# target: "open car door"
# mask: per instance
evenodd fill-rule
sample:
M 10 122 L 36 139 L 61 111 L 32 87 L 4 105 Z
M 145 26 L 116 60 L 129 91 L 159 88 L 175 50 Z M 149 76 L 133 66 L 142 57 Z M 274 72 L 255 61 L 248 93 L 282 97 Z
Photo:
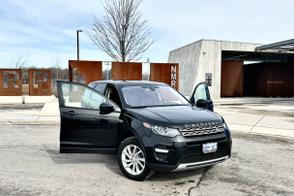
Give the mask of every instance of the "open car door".
M 119 107 L 105 97 L 86 85 L 77 83 L 62 81 L 57 81 L 57 86 L 61 121 L 60 134 L 60 152 L 101 152 L 108 153 L 115 152 L 117 143 L 118 133 L 118 125 L 120 113 Z
M 213 111 L 213 103 L 211 99 L 209 89 L 206 83 L 204 82 L 200 82 L 202 83 L 197 84 L 190 99 L 190 102 L 194 105 L 201 108 L 207 109 Z

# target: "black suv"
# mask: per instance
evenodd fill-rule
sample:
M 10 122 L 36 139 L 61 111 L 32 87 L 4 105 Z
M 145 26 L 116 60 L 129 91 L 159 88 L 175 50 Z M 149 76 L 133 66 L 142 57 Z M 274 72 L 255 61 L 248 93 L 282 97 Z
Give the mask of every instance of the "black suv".
M 213 106 L 207 85 L 203 82 L 197 85 L 190 100 L 166 84 L 156 82 L 140 81 L 96 81 L 86 85 L 71 82 L 59 81 L 57 83 L 61 121 L 60 140 L 60 153 L 117 153 L 118 162 L 121 170 L 127 177 L 136 180 L 143 180 L 153 171 L 177 171 L 207 166 L 221 162 L 229 158 L 231 154 L 231 139 L 230 132 L 223 118 L 219 115 L 213 112 Z

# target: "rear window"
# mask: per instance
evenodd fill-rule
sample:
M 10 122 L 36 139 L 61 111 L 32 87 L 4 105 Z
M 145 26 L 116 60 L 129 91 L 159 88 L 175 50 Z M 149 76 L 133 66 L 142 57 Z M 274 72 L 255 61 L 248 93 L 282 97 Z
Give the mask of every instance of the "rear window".
M 95 90 L 99 92 L 100 94 L 104 94 L 105 89 L 107 84 L 105 83 L 100 83 L 99 85 L 99 83 L 95 86 Z
M 105 83 L 90 83 L 88 86 L 94 89 L 99 92 L 99 93 L 103 95 L 107 84 Z
M 94 83 L 90 83 L 88 86 L 92 88 L 94 88 L 96 84 Z

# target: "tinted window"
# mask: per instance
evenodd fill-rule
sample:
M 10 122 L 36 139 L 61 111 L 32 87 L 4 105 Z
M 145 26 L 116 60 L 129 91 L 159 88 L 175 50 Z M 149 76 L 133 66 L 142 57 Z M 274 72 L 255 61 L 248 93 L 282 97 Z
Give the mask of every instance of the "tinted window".
M 72 107 L 90 109 L 96 109 L 98 110 L 101 104 L 104 103 L 108 103 L 112 104 L 111 102 L 106 99 L 106 98 L 90 88 L 87 87 L 82 85 L 76 84 L 67 83 L 63 83 L 61 84 L 62 96 L 63 100 L 66 107 Z
M 105 83 L 100 83 L 99 85 L 99 83 L 95 86 L 95 90 L 99 92 L 100 94 L 104 94 L 105 89 L 107 84 Z
M 118 92 L 114 86 L 111 86 L 107 87 L 107 89 L 105 95 L 106 97 L 115 103 L 119 106 L 121 107 L 121 103 L 120 98 Z
M 196 89 L 194 95 L 194 99 L 196 103 L 198 99 L 206 100 L 207 102 L 208 98 L 207 95 L 206 86 L 204 84 L 200 84 Z
M 94 83 L 90 83 L 88 86 L 92 88 L 95 88 L 96 84 Z
M 156 106 L 177 105 L 185 105 L 189 104 L 188 101 L 175 90 L 172 88 L 168 86 L 157 86 L 153 85 L 151 86 L 131 86 L 122 88 L 122 92 L 126 103 L 131 106 L 134 107 L 141 107 Z

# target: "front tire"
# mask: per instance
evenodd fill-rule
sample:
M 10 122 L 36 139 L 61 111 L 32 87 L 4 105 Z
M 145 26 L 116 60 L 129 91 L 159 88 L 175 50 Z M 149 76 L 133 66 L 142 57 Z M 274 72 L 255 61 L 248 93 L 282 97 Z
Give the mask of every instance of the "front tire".
M 124 175 L 129 178 L 134 180 L 141 181 L 145 179 L 149 174 L 150 173 L 150 169 L 146 166 L 147 161 L 146 156 L 141 146 L 137 140 L 133 137 L 129 137 L 122 141 L 119 147 L 118 152 L 118 160 L 119 166 Z

